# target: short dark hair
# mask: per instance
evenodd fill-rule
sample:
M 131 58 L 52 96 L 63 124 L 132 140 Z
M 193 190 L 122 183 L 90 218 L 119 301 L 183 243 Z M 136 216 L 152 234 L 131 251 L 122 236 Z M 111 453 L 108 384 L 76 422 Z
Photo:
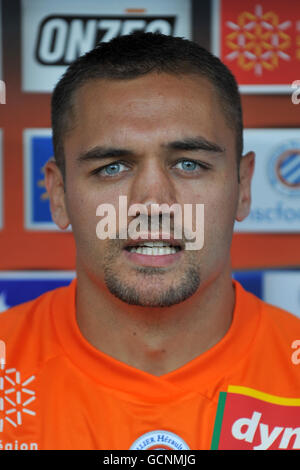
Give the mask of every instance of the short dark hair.
M 77 59 L 70 65 L 55 87 L 52 97 L 51 108 L 54 154 L 55 160 L 65 178 L 65 160 L 63 142 L 64 135 L 72 128 L 72 111 L 75 92 L 88 81 L 96 79 L 133 79 L 152 72 L 179 75 L 185 75 L 197 74 L 208 79 L 214 86 L 219 95 L 221 105 L 228 124 L 236 132 L 236 148 L 238 164 L 243 151 L 243 127 L 241 102 L 237 83 L 232 73 L 220 60 L 198 44 L 183 38 L 169 36 L 158 33 L 146 33 L 136 32 L 129 35 L 117 37 L 108 42 L 99 43 L 95 48 Z

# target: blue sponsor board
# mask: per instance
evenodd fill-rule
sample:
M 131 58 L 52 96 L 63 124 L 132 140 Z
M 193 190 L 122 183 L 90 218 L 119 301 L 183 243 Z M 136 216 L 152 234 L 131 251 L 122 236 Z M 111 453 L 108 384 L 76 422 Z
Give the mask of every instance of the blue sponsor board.
M 25 182 L 24 186 L 25 190 L 24 200 L 25 202 L 25 228 L 32 230 L 57 230 L 57 227 L 52 220 L 48 195 L 45 187 L 44 168 L 45 164 L 53 155 L 53 150 L 51 129 L 26 129 L 24 132 L 24 168 Z
M 263 299 L 263 285 L 262 281 L 263 277 L 263 271 L 259 270 L 255 270 L 253 271 L 237 271 L 233 273 L 233 278 L 237 280 L 247 291 L 251 292 L 258 297 L 262 299 Z
M 60 287 L 68 285 L 76 274 L 72 271 L 20 271 L 13 272 L 9 271 L 2 271 L 0 274 L 0 313 L 14 306 L 33 299 L 50 290 Z

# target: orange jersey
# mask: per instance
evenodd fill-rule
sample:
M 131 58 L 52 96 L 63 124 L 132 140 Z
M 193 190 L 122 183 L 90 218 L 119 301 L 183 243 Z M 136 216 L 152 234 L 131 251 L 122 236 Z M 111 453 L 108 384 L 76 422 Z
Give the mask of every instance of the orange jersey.
M 51 291 L 30 302 L 15 307 L 0 315 L 0 339 L 6 347 L 6 362 L 0 366 L 0 449 L 98 449 L 102 450 L 155 449 L 300 449 L 300 319 L 265 303 L 246 291 L 235 280 L 236 302 L 231 326 L 221 341 L 203 354 L 173 372 L 157 377 L 123 363 L 101 352 L 87 342 L 77 326 L 75 308 L 76 279 L 68 286 Z

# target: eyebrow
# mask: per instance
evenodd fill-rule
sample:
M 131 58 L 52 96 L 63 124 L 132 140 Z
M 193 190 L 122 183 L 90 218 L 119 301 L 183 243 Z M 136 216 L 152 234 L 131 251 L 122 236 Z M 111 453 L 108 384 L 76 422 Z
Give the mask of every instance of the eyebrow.
M 215 153 L 225 153 L 225 148 L 220 147 L 217 143 L 211 142 L 206 139 L 202 137 L 192 137 L 190 138 L 186 138 L 177 141 L 171 142 L 165 145 L 168 148 L 174 150 L 178 150 L 193 151 L 202 150 Z
M 127 156 L 133 156 L 134 152 L 128 149 L 122 148 L 105 147 L 101 146 L 97 146 L 85 152 L 82 153 L 76 158 L 79 163 L 87 161 L 99 160 L 103 159 L 112 158 L 117 158 Z
M 162 145 L 162 147 L 170 150 L 187 151 L 193 151 L 202 150 L 214 153 L 225 153 L 225 148 L 220 147 L 217 143 L 211 142 L 206 139 L 202 137 L 188 137 L 180 140 L 172 141 Z M 97 146 L 87 151 L 82 153 L 76 158 L 79 163 L 90 161 L 112 158 L 116 158 L 134 156 L 135 152 L 131 149 L 100 146 Z

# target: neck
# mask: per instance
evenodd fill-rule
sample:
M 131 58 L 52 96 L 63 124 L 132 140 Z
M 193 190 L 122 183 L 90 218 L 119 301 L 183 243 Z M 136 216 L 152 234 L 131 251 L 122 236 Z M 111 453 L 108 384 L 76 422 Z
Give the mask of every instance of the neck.
M 79 327 L 83 335 L 89 343 L 106 354 L 131 366 L 157 376 L 166 374 L 182 366 L 206 351 L 220 341 L 227 331 L 231 324 L 235 298 L 231 277 L 231 270 L 229 264 L 227 270 L 223 271 L 221 275 L 202 285 L 192 297 L 181 303 L 167 308 L 152 308 L 129 305 L 116 298 L 107 290 L 106 286 L 93 280 L 82 270 L 77 269 L 78 277 L 76 304 L 76 314 Z

